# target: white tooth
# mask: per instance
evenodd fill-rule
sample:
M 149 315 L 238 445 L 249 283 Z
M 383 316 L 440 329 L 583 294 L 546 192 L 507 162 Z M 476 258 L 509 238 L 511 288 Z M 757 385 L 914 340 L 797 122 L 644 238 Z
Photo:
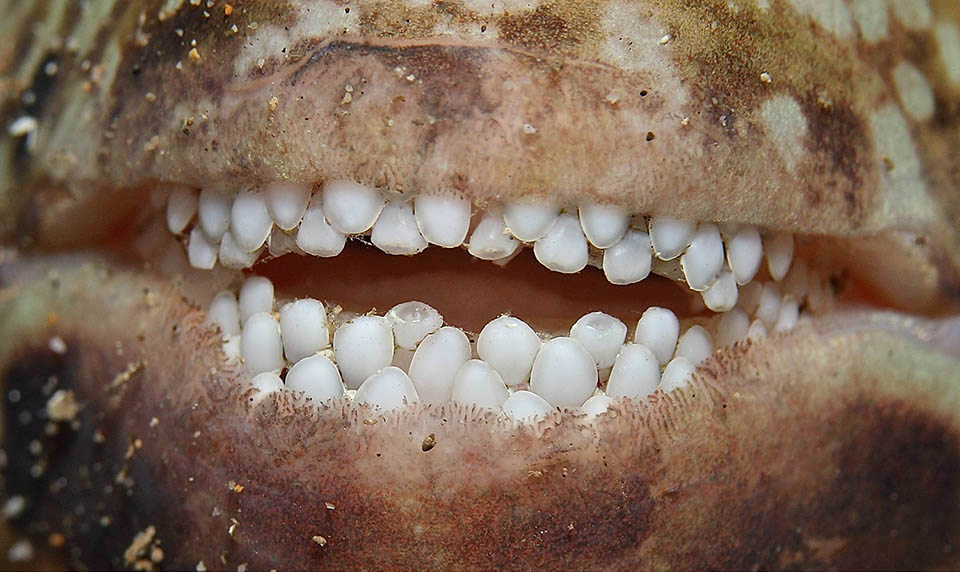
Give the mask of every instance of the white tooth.
M 388 411 L 419 402 L 417 391 L 411 380 L 403 370 L 393 366 L 387 366 L 368 376 L 360 385 L 353 399 L 354 403 L 368 405 L 384 411 Z
M 198 219 L 201 227 L 206 235 L 214 242 L 219 241 L 229 225 L 231 202 L 225 193 L 218 190 L 202 189 L 198 199 Z
M 257 389 L 259 392 L 250 398 L 251 404 L 257 404 L 269 396 L 274 394 L 278 394 L 283 391 L 284 387 L 282 379 L 274 372 L 263 372 L 253 377 L 250 384 Z
M 683 335 L 679 338 L 676 350 L 676 356 L 681 357 L 686 357 L 695 367 L 713 353 L 713 342 L 709 333 L 706 329 L 699 325 L 693 325 L 685 331 Z
M 245 323 L 247 319 L 255 313 L 264 312 L 272 312 L 274 300 L 274 287 L 271 281 L 267 278 L 259 276 L 252 276 L 245 280 L 239 292 L 239 306 L 240 320 L 241 324 Z
M 780 290 L 775 283 L 766 283 L 761 291 L 760 300 L 755 313 L 755 317 L 759 318 L 768 329 L 772 328 L 776 321 L 779 315 L 781 300 Z
M 434 333 L 426 336 L 417 348 L 410 364 L 409 375 L 415 386 L 419 395 L 424 402 L 439 404 L 447 402 L 451 399 L 454 377 L 460 367 L 470 358 L 471 352 L 470 343 L 465 334 L 458 328 L 446 326 Z
M 724 347 L 731 346 L 736 342 L 745 338 L 750 322 L 748 315 L 739 307 L 731 310 L 721 315 L 718 319 L 715 338 L 717 347 Z
M 773 328 L 774 332 L 788 331 L 794 328 L 798 320 L 799 305 L 796 299 L 791 295 L 784 295 L 779 311 L 778 316 Z
M 571 327 L 570 336 L 580 342 L 592 356 L 599 368 L 607 368 L 613 365 L 619 351 L 625 340 L 627 332 L 627 326 L 620 320 L 602 312 L 593 312 L 583 316 Z
M 326 311 L 322 303 L 313 299 L 301 299 L 284 305 L 280 311 L 280 321 L 281 333 L 285 355 L 288 361 L 296 362 L 328 346 L 329 340 Z
M 383 196 L 376 190 L 352 181 L 340 180 L 326 182 L 323 187 L 322 198 L 323 209 L 330 224 L 344 234 L 357 234 L 367 231 L 373 226 L 385 203 Z
M 610 283 L 621 285 L 631 284 L 644 280 L 649 274 L 651 269 L 652 257 L 650 238 L 647 232 L 630 229 L 619 242 L 604 251 L 602 265 L 605 276 Z
M 321 195 L 317 194 L 311 200 L 310 204 L 303 216 L 297 234 L 296 243 L 303 251 L 316 256 L 327 257 L 337 256 L 344 248 L 346 239 L 344 234 L 333 227 L 326 219 L 321 203 Z
M 662 260 L 671 260 L 682 254 L 684 250 L 690 243 L 697 225 L 693 222 L 665 216 L 651 218 L 649 226 L 651 243 L 656 256 Z
M 495 369 L 509 386 L 515 386 L 526 382 L 529 377 L 534 360 L 541 346 L 541 341 L 532 328 L 520 319 L 510 316 L 501 316 L 485 324 L 477 338 L 477 354 Z
M 228 268 L 235 269 L 251 268 L 259 257 L 261 251 L 247 252 L 240 248 L 235 239 L 232 230 L 228 230 L 223 236 L 220 243 L 219 252 L 219 258 L 222 265 Z
M 525 242 L 534 242 L 541 238 L 549 231 L 556 221 L 560 212 L 560 208 L 548 203 L 532 202 L 518 202 L 516 203 L 509 203 L 505 206 L 503 216 L 506 228 L 518 239 Z
M 660 369 L 659 360 L 652 350 L 642 344 L 635 343 L 625 345 L 618 355 L 607 383 L 606 394 L 613 398 L 626 397 L 641 398 L 653 393 L 657 388 L 660 382 Z
M 301 391 L 315 402 L 320 403 L 333 399 L 337 399 L 343 396 L 344 388 L 340 373 L 336 366 L 324 355 L 312 355 L 296 362 L 286 374 L 285 383 L 286 389 L 293 391 Z
M 555 410 L 551 404 L 538 395 L 529 391 L 521 390 L 513 393 L 503 404 L 503 411 L 505 415 L 517 421 L 526 422 L 532 422 L 544 417 Z
M 610 397 L 604 394 L 596 394 L 588 399 L 581 407 L 581 411 L 590 417 L 596 417 L 606 412 L 613 401 Z
M 267 249 L 271 256 L 281 256 L 288 253 L 295 252 L 301 252 L 296 243 L 296 237 L 283 231 L 283 230 L 275 226 L 272 230 L 267 240 Z
M 287 182 L 275 182 L 268 185 L 265 190 L 267 208 L 272 219 L 281 229 L 289 231 L 296 227 L 300 222 L 311 196 L 311 185 Z
M 591 244 L 598 248 L 604 249 L 612 246 L 622 239 L 629 226 L 631 216 L 621 208 L 615 205 L 603 205 L 592 203 L 591 204 L 581 205 L 579 209 L 579 217 L 583 232 Z
M 485 260 L 499 260 L 510 256 L 519 248 L 520 244 L 509 232 L 504 224 L 502 214 L 497 211 L 488 211 L 483 217 L 471 235 L 467 251 L 474 257 Z
M 714 281 L 722 267 L 724 261 L 723 240 L 716 225 L 710 224 L 699 224 L 689 245 L 679 261 L 688 285 L 692 290 L 701 291 L 707 288 Z
M 508 392 L 500 375 L 486 362 L 476 359 L 472 359 L 465 362 L 456 372 L 453 383 L 452 401 L 466 405 L 474 405 L 485 408 L 500 409 L 503 404 L 509 396 Z
M 389 254 L 398 255 L 411 255 L 416 254 L 424 250 L 428 244 L 418 228 L 414 213 L 413 207 L 409 202 L 391 201 L 385 205 L 373 227 L 371 235 L 371 242 L 381 250 Z
M 416 223 L 427 242 L 446 248 L 458 247 L 462 244 L 469 228 L 471 212 L 471 202 L 463 198 L 446 195 L 426 195 L 418 195 L 415 199 L 415 211 Z
M 794 236 L 790 233 L 774 233 L 768 237 L 764 244 L 769 272 L 774 281 L 780 282 L 787 274 L 789 270 L 793 259 L 794 245 Z
M 736 280 L 732 272 L 724 268 L 720 273 L 715 282 L 701 293 L 705 306 L 715 312 L 726 312 L 735 307 L 738 300 L 738 289 Z
M 670 359 L 674 352 L 679 334 L 679 322 L 675 314 L 668 309 L 654 306 L 647 309 L 638 321 L 635 337 L 635 342 L 642 344 L 651 349 L 656 356 L 660 364 L 664 364 Z
M 217 248 L 199 228 L 194 228 L 190 234 L 187 250 L 189 263 L 192 267 L 200 269 L 211 269 L 215 267 L 217 260 Z
M 260 248 L 265 242 L 270 233 L 273 223 L 267 208 L 265 200 L 262 194 L 249 191 L 240 191 L 236 197 L 231 208 L 231 228 L 238 246 L 244 251 L 252 252 Z
M 252 373 L 256 374 L 269 371 L 279 371 L 283 366 L 282 348 L 280 334 L 280 326 L 271 314 L 266 312 L 259 312 L 249 317 L 243 324 L 241 335 L 241 354 L 248 370 Z
M 669 392 L 679 388 L 687 386 L 691 382 L 695 367 L 686 357 L 678 356 L 671 360 L 665 367 L 661 380 L 660 386 L 665 392 Z
M 726 245 L 726 253 L 728 264 L 733 273 L 738 284 L 743 285 L 751 281 L 760 267 L 763 257 L 763 246 L 759 231 L 753 226 L 745 226 L 729 239 Z
M 369 376 L 392 363 L 394 344 L 393 335 L 389 322 L 384 318 L 376 316 L 360 316 L 341 326 L 335 331 L 333 342 L 335 357 L 346 385 L 349 389 L 357 389 Z
M 586 266 L 589 256 L 589 251 L 586 239 L 576 217 L 570 214 L 562 214 L 548 232 L 534 244 L 534 252 L 536 259 L 544 266 L 551 270 L 563 273 L 577 273 Z
M 211 302 L 207 315 L 208 322 L 219 326 L 221 333 L 224 337 L 239 334 L 240 332 L 239 306 L 236 298 L 232 291 L 222 291 L 215 296 Z
M 226 358 L 226 362 L 232 365 L 240 362 L 241 358 L 240 343 L 242 337 L 238 334 L 224 337 L 223 340 L 222 349 Z
M 761 320 L 755 319 L 750 325 L 746 334 L 746 338 L 752 341 L 757 341 L 767 336 L 767 328 Z
M 197 191 L 190 187 L 178 185 L 172 189 L 168 197 L 166 213 L 166 217 L 168 228 L 173 234 L 181 234 L 197 212 L 198 204 L 198 195 Z
M 763 283 L 755 281 L 743 286 L 739 292 L 739 306 L 748 314 L 753 314 L 759 305 L 763 289 Z
M 597 386 L 598 376 L 597 367 L 590 353 L 575 339 L 567 337 L 558 337 L 545 342 L 536 356 L 531 373 L 530 389 L 555 406 L 567 408 L 579 407 L 593 394 Z
M 385 317 L 392 326 L 395 340 L 398 347 L 408 350 L 415 350 L 420 342 L 428 335 L 438 330 L 443 324 L 443 318 L 437 310 L 427 304 L 417 301 L 410 301 L 396 305 L 387 312 Z

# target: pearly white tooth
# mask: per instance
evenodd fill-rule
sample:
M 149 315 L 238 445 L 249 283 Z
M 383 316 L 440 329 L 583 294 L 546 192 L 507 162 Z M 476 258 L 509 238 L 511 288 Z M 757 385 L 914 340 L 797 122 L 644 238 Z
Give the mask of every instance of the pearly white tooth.
M 285 383 L 286 389 L 293 391 L 301 391 L 315 402 L 320 403 L 333 399 L 338 399 L 344 395 L 344 388 L 340 373 L 336 366 L 330 359 L 323 355 L 311 355 L 296 362 L 286 374 Z
M 606 412 L 613 401 L 609 396 L 601 393 L 590 397 L 581 407 L 581 411 L 590 417 L 596 417 Z
M 652 261 L 652 255 L 650 239 L 648 233 L 630 228 L 619 242 L 604 250 L 602 266 L 605 276 L 610 283 L 621 285 L 631 284 L 644 280 L 650 273 Z
M 732 272 L 725 267 L 720 273 L 715 282 L 701 293 L 705 306 L 715 312 L 726 312 L 735 307 L 738 300 L 738 289 L 736 280 Z
M 229 225 L 231 203 L 225 192 L 211 189 L 203 189 L 198 198 L 198 220 L 203 231 L 213 242 L 219 241 Z
M 219 250 L 219 258 L 222 265 L 228 268 L 235 269 L 251 268 L 259 257 L 261 251 L 245 252 L 236 242 L 232 230 L 228 230 L 221 239 Z
M 333 345 L 336 360 L 348 389 L 355 389 L 375 372 L 391 364 L 393 356 L 394 344 L 393 335 L 389 322 L 384 318 L 376 316 L 360 316 L 339 327 L 334 334 Z
M 716 333 L 715 338 L 717 347 L 724 347 L 731 346 L 736 342 L 745 338 L 750 322 L 748 315 L 739 307 L 731 310 L 720 316 L 716 324 Z
M 321 195 L 317 194 L 311 200 L 309 205 L 302 218 L 297 234 L 296 243 L 303 251 L 316 256 L 327 257 L 337 256 L 344 248 L 346 239 L 345 235 L 333 227 L 327 220 L 321 204 Z
M 739 306 L 748 314 L 753 314 L 759 305 L 763 290 L 764 283 L 755 281 L 747 284 L 742 287 L 739 292 Z
M 454 376 L 452 394 L 452 401 L 466 405 L 473 405 L 485 408 L 499 409 L 510 395 L 500 375 L 486 362 L 476 359 L 470 359 L 459 368 Z
M 692 379 L 693 374 L 696 368 L 687 358 L 680 356 L 674 358 L 666 365 L 661 378 L 660 388 L 667 392 L 689 385 Z
M 262 194 L 249 191 L 240 191 L 236 197 L 231 208 L 231 215 L 230 222 L 232 231 L 238 245 L 243 251 L 252 252 L 260 248 L 265 242 L 270 233 L 273 223 L 266 206 L 266 202 Z
M 693 325 L 685 331 L 683 335 L 679 338 L 676 350 L 676 356 L 680 356 L 685 357 L 695 366 L 711 355 L 714 349 L 713 342 L 709 333 L 706 329 L 699 325 Z
M 535 202 L 516 202 L 507 204 L 504 209 L 503 217 L 506 228 L 520 241 L 529 242 L 537 241 L 549 231 L 555 223 L 560 213 L 560 208 L 549 203 Z
M 627 332 L 627 326 L 620 320 L 602 312 L 593 312 L 583 316 L 571 327 L 570 336 L 580 342 L 593 357 L 599 368 L 607 368 L 613 365 L 619 351 L 625 340 Z
M 713 224 L 699 224 L 689 245 L 679 261 L 689 288 L 696 291 L 702 291 L 713 283 L 723 265 L 724 260 L 723 241 L 718 228 Z
M 755 316 L 761 320 L 768 329 L 772 328 L 776 321 L 779 315 L 781 300 L 781 296 L 780 291 L 777 285 L 773 283 L 765 283 L 761 293 L 759 303 L 755 312 Z
M 354 403 L 367 405 L 385 411 L 393 410 L 403 406 L 418 403 L 419 399 L 415 386 L 404 371 L 394 366 L 386 366 L 366 378 L 359 386 L 353 399 Z
M 460 246 L 463 242 L 469 229 L 471 213 L 471 202 L 461 197 L 446 195 L 436 195 L 425 194 L 417 196 L 414 200 L 416 224 L 426 241 L 432 244 L 447 248 Z
M 649 233 L 654 253 L 662 260 L 671 260 L 681 255 L 690 243 L 696 228 L 696 223 L 667 216 L 658 216 L 650 219 L 649 228 Z
M 269 213 L 275 223 L 282 229 L 288 231 L 296 227 L 301 221 L 311 196 L 311 185 L 288 182 L 275 182 L 268 185 L 265 190 L 266 205 Z
M 517 421 L 526 422 L 533 422 L 546 416 L 555 410 L 552 405 L 540 396 L 530 391 L 521 390 L 513 393 L 503 404 L 503 411 L 505 415 Z
M 270 371 L 279 371 L 283 366 L 282 348 L 280 334 L 280 327 L 275 318 L 268 312 L 259 312 L 249 317 L 243 324 L 241 335 L 241 353 L 247 369 L 254 374 Z
M 409 202 L 391 201 L 385 205 L 373 227 L 371 235 L 371 242 L 385 253 L 396 255 L 412 255 L 423 251 L 429 245 L 418 228 L 414 213 L 413 207 Z
M 301 252 L 296 243 L 296 237 L 283 231 L 283 230 L 275 226 L 272 230 L 267 240 L 267 249 L 271 256 L 281 256 L 288 253 L 295 252 Z
M 416 349 L 409 368 L 409 375 L 417 389 L 418 394 L 424 402 L 439 404 L 450 401 L 452 393 L 454 377 L 461 366 L 470 359 L 471 351 L 470 343 L 465 334 L 458 328 L 446 326 L 434 333 L 427 335 Z
M 773 328 L 774 332 L 788 331 L 794 328 L 798 320 L 799 314 L 799 305 L 797 301 L 793 296 L 788 294 L 784 296 L 779 311 L 778 316 Z
M 660 364 L 664 364 L 670 359 L 674 352 L 679 334 L 679 321 L 673 312 L 665 308 L 653 306 L 647 309 L 638 321 L 634 342 L 642 344 L 651 349 L 656 356 Z
M 427 304 L 417 301 L 410 301 L 396 305 L 387 312 L 385 317 L 392 326 L 395 341 L 398 347 L 409 350 L 415 350 L 420 342 L 428 335 L 440 329 L 443 324 L 443 318 L 437 310 Z
M 169 230 L 174 234 L 178 234 L 182 233 L 197 212 L 198 204 L 198 193 L 195 189 L 181 185 L 177 185 L 170 192 L 167 203 L 166 214 L 166 219 Z
M 794 247 L 794 238 L 792 233 L 774 233 L 767 237 L 764 246 L 767 258 L 767 263 L 770 274 L 774 281 L 779 282 L 786 276 L 789 270 L 793 259 Z
M 759 231 L 753 226 L 744 226 L 726 242 L 726 255 L 729 266 L 733 273 L 737 283 L 743 285 L 751 281 L 759 269 L 763 258 L 763 246 Z
M 596 364 L 590 354 L 579 341 L 568 337 L 558 337 L 545 342 L 536 356 L 531 373 L 530 389 L 555 406 L 566 408 L 580 407 L 594 392 L 597 386 L 598 376 Z
M 642 344 L 632 343 L 624 346 L 618 355 L 607 383 L 606 394 L 613 398 L 626 397 L 641 398 L 653 393 L 659 385 L 661 376 L 659 360 L 652 350 Z
M 207 319 L 209 323 L 219 326 L 221 333 L 224 337 L 239 334 L 241 330 L 240 326 L 239 309 L 238 303 L 236 297 L 232 291 L 227 290 L 217 293 L 211 302 L 208 311 Z
M 501 376 L 507 385 L 514 386 L 524 383 L 528 380 L 535 359 L 541 346 L 541 341 L 532 328 L 520 319 L 510 316 L 501 316 L 485 324 L 477 339 L 477 352 L 480 358 L 492 366 Z
M 274 394 L 278 394 L 283 391 L 284 385 L 282 380 L 276 372 L 264 372 L 254 376 L 250 383 L 259 392 L 250 398 L 251 404 L 255 405 L 259 403 L 269 396 Z
M 191 266 L 195 268 L 208 270 L 215 267 L 217 260 L 217 248 L 199 228 L 195 228 L 191 231 L 187 248 L 188 259 Z
M 326 182 L 323 187 L 322 196 L 322 206 L 327 219 L 334 228 L 345 234 L 356 234 L 364 232 L 371 228 L 377 219 L 384 205 L 384 197 L 376 190 L 352 181 L 340 180 Z
M 561 214 L 549 231 L 534 244 L 534 252 L 536 259 L 544 266 L 554 271 L 564 273 L 577 273 L 586 266 L 589 256 L 588 244 L 576 217 L 570 214 Z
M 280 321 L 281 333 L 285 355 L 288 361 L 295 362 L 315 353 L 329 345 L 329 336 L 326 311 L 323 304 L 319 301 L 310 298 L 297 300 L 286 304 L 280 309 Z
M 582 229 L 588 241 L 596 247 L 602 249 L 609 248 L 621 240 L 630 225 L 630 215 L 621 208 L 615 205 L 604 205 L 593 203 L 580 205 L 579 216 Z
M 260 276 L 251 276 L 245 280 L 239 292 L 239 306 L 240 320 L 241 324 L 245 323 L 248 318 L 254 314 L 260 312 L 272 312 L 274 300 L 274 287 L 271 281 L 267 278 Z
M 750 324 L 746 334 L 746 338 L 752 341 L 757 341 L 767 336 L 767 329 L 763 322 L 759 319 L 755 319 Z
M 501 213 L 497 211 L 488 211 L 483 217 L 471 235 L 468 250 L 471 255 L 482 260 L 499 260 L 510 256 L 519 248 L 520 244 L 507 230 Z

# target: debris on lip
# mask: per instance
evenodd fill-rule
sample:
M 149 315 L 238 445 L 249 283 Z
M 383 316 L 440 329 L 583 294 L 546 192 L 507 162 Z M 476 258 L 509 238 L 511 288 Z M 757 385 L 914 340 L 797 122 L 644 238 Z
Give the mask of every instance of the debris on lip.
M 274 96 L 269 99 L 268 103 L 268 107 L 271 112 L 275 112 L 278 107 L 279 102 L 279 98 L 276 96 Z
M 11 562 L 28 562 L 34 558 L 34 550 L 32 545 L 28 539 L 21 539 L 11 546 L 7 553 L 7 559 Z
M 227 484 L 227 489 L 235 493 L 239 494 L 244 490 L 244 486 L 240 484 L 233 480 L 229 480 Z
M 334 504 L 330 502 L 325 502 L 324 504 L 326 509 L 330 510 L 334 510 L 336 508 Z
M 82 406 L 77 402 L 73 391 L 60 389 L 55 392 L 48 400 L 46 406 L 47 414 L 52 421 L 73 421 Z
M 230 536 L 234 536 L 239 524 L 239 523 L 235 518 L 231 518 L 231 523 L 227 531 Z
M 663 36 L 659 39 L 658 44 L 662 46 L 665 45 L 671 41 L 672 37 L 672 35 L 668 33 Z
M 7 499 L 0 512 L 5 520 L 11 520 L 16 518 L 22 513 L 26 506 L 26 499 L 21 495 L 14 495 Z
M 436 445 L 437 441 L 434 433 L 430 433 L 422 442 L 421 448 L 423 452 L 427 452 L 433 449 Z
M 59 336 L 54 336 L 50 338 L 48 343 L 50 350 L 59 355 L 65 354 L 67 350 L 67 346 L 64 340 Z
M 326 545 L 327 544 L 327 540 L 324 536 L 318 535 L 314 535 L 311 540 L 316 544 L 322 547 Z
M 201 58 L 201 56 L 197 48 L 193 47 L 188 53 L 188 55 L 191 61 L 195 62 L 199 62 Z
M 769 84 L 772 83 L 772 79 L 771 75 L 767 72 L 762 72 L 759 77 L 760 81 L 765 84 Z
M 524 133 L 529 135 L 536 134 L 538 130 L 537 129 L 536 127 L 528 123 L 524 124 L 523 129 Z
M 143 531 L 138 532 L 127 548 L 124 553 L 124 559 L 126 564 L 138 570 L 143 570 L 147 571 L 154 570 L 156 566 L 163 560 L 164 556 L 162 549 L 159 547 L 160 541 L 156 537 L 156 527 L 153 525 L 148 525 Z
M 35 117 L 29 116 L 21 116 L 13 121 L 8 128 L 8 134 L 14 137 L 18 137 L 28 135 L 36 130 L 38 126 L 38 123 Z

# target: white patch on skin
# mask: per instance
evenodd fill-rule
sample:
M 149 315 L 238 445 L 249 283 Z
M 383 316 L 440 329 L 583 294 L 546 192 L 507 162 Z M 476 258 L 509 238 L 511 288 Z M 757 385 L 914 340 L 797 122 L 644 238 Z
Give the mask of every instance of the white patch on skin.
M 769 0 L 757 0 L 757 7 L 759 10 L 766 11 L 770 9 L 770 7 Z
M 870 115 L 869 120 L 871 135 L 879 166 L 887 185 L 885 196 L 886 220 L 896 217 L 900 221 L 906 222 L 911 220 L 920 221 L 928 220 L 935 215 L 935 207 L 928 194 L 923 174 L 923 169 L 912 138 L 907 121 L 897 106 L 891 103 L 879 108 Z
M 929 4 L 926 0 L 889 0 L 890 7 L 896 17 L 905 28 L 912 30 L 924 30 L 929 28 L 932 24 L 932 13 Z
M 807 121 L 798 102 L 792 96 L 782 95 L 777 95 L 761 104 L 761 113 L 767 136 L 775 145 L 788 170 L 793 171 L 797 163 L 805 154 L 804 141 L 808 128 Z
M 954 86 L 960 86 L 960 32 L 955 24 L 949 21 L 941 21 L 936 26 L 934 32 L 939 48 L 941 62 L 943 66 L 947 80 Z
M 850 12 L 842 0 L 787 0 L 799 13 L 810 15 L 818 25 L 841 39 L 847 39 L 853 36 L 854 29 Z
M 860 30 L 862 39 L 868 43 L 874 44 L 887 38 L 889 34 L 889 19 L 887 6 L 884 2 L 877 0 L 852 0 L 851 5 L 853 16 Z
M 892 78 L 894 83 L 904 111 L 913 119 L 919 121 L 925 121 L 933 115 L 934 109 L 934 97 L 931 88 L 924 75 L 914 66 L 910 62 L 903 61 L 892 70 Z

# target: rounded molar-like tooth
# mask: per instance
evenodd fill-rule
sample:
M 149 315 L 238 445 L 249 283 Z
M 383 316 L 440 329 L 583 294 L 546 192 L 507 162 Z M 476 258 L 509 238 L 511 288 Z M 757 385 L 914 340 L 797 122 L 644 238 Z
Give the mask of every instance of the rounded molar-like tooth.
M 329 345 L 329 336 L 326 311 L 323 304 L 319 301 L 312 299 L 301 299 L 284 305 L 280 311 L 280 321 L 281 333 L 285 355 L 288 361 L 295 362 L 313 354 Z
M 406 373 L 401 369 L 394 366 L 386 366 L 366 378 L 358 388 L 353 399 L 353 403 L 370 406 L 383 411 L 388 411 L 419 402 L 419 398 L 416 388 Z
M 763 259 L 763 246 L 760 232 L 753 226 L 745 226 L 728 239 L 726 246 L 726 255 L 729 266 L 738 284 L 743 285 L 751 281 L 759 269 Z
M 749 316 L 740 308 L 735 308 L 720 316 L 716 324 L 716 332 L 715 339 L 717 347 L 724 347 L 731 346 L 736 342 L 745 338 L 750 324 Z
M 566 408 L 580 407 L 594 392 L 597 386 L 598 372 L 593 357 L 579 341 L 568 337 L 558 337 L 545 342 L 536 356 L 531 373 L 530 389 L 555 406 Z
M 509 232 L 506 227 L 501 213 L 497 211 L 492 211 L 485 214 L 470 236 L 468 251 L 472 256 L 484 260 L 498 260 L 509 257 L 519 248 L 520 244 Z
M 501 316 L 485 324 L 477 338 L 477 352 L 480 358 L 492 366 L 501 376 L 507 385 L 514 386 L 524 383 L 528 380 L 535 359 L 541 347 L 541 341 L 532 328 L 520 319 L 510 316 Z
M 258 312 L 249 317 L 244 323 L 241 334 L 241 355 L 248 370 L 255 374 L 271 371 L 279 371 L 283 366 L 282 348 L 280 334 L 280 326 L 272 314 L 265 312 Z
M 210 304 L 207 317 L 209 323 L 217 325 L 220 329 L 223 336 L 230 336 L 239 334 L 241 332 L 240 323 L 239 306 L 235 295 L 230 290 L 222 291 L 215 295 Z
M 638 321 L 635 337 L 635 342 L 642 344 L 652 350 L 657 357 L 659 364 L 665 364 L 674 353 L 679 334 L 679 321 L 674 313 L 668 309 L 654 306 L 647 309 Z
M 584 315 L 571 327 L 570 336 L 580 342 L 591 355 L 599 368 L 611 367 L 615 362 L 618 352 L 626 339 L 627 327 L 622 321 L 605 313 L 597 311 Z
M 765 283 L 761 291 L 758 304 L 755 313 L 755 317 L 760 319 L 768 329 L 772 328 L 776 322 L 779 316 L 781 301 L 781 294 L 779 289 L 775 283 Z
M 764 249 L 766 253 L 768 269 L 773 280 L 779 282 L 786 276 L 792 263 L 794 250 L 794 236 L 790 233 L 773 233 L 769 235 L 764 243 Z
M 676 356 L 686 358 L 695 366 L 711 355 L 714 348 L 712 339 L 708 331 L 700 325 L 693 325 L 685 331 L 683 335 L 679 338 L 676 351 Z
M 418 228 L 414 213 L 413 207 L 409 202 L 391 201 L 385 205 L 373 227 L 371 235 L 371 242 L 385 253 L 396 255 L 412 255 L 423 251 L 428 245 Z
M 547 401 L 535 393 L 529 391 L 521 390 L 515 392 L 505 400 L 502 406 L 504 414 L 508 417 L 520 422 L 533 422 L 545 417 L 554 411 L 554 407 Z
M 691 382 L 693 374 L 696 368 L 694 364 L 688 359 L 682 356 L 677 356 L 670 361 L 666 366 L 661 377 L 661 381 L 660 386 L 665 392 L 669 392 L 679 388 L 687 386 Z
M 376 190 L 352 181 L 338 180 L 325 183 L 322 192 L 322 206 L 328 220 L 333 227 L 344 234 L 357 234 L 365 232 L 374 225 L 385 203 L 383 196 Z
M 219 241 L 229 226 L 231 203 L 225 192 L 212 189 L 203 189 L 198 198 L 197 214 L 201 229 L 214 242 Z
M 417 346 L 426 336 L 435 332 L 443 326 L 443 317 L 436 309 L 422 302 L 416 301 L 410 301 L 396 305 L 387 312 L 385 317 L 392 326 L 395 341 L 398 347 L 408 350 L 415 350 Z
M 297 233 L 296 244 L 305 252 L 312 255 L 324 257 L 330 257 L 337 256 L 344 248 L 346 239 L 345 235 L 330 224 L 326 217 L 321 204 L 321 195 L 314 196 L 303 216 Z
M 605 413 L 606 413 L 613 401 L 607 394 L 599 393 L 589 398 L 581 407 L 581 411 L 590 417 L 596 417 Z
M 712 284 L 723 266 L 724 258 L 723 241 L 720 233 L 715 224 L 699 224 L 689 245 L 679 261 L 689 288 L 696 291 L 702 291 Z
M 341 326 L 335 331 L 333 342 L 335 358 L 346 386 L 350 389 L 356 389 L 369 377 L 380 369 L 390 365 L 393 359 L 394 343 L 392 330 L 388 321 L 384 318 L 376 316 L 360 316 Z
M 261 251 L 257 250 L 250 252 L 243 250 L 237 243 L 233 235 L 232 230 L 228 230 L 221 239 L 219 250 L 219 258 L 222 265 L 228 268 L 235 269 L 251 268 L 259 257 Z
M 188 242 L 187 251 L 189 263 L 193 268 L 208 270 L 215 267 L 217 260 L 217 248 L 199 228 L 194 228 L 191 232 Z
M 793 296 L 788 294 L 784 296 L 779 311 L 778 316 L 773 328 L 774 332 L 788 331 L 794 328 L 799 318 L 799 305 L 797 301 Z
M 619 242 L 604 250 L 602 265 L 604 273 L 608 281 L 613 284 L 624 285 L 642 281 L 649 275 L 652 263 L 652 254 L 649 233 L 630 228 Z
M 256 405 L 271 395 L 278 394 L 283 391 L 284 387 L 283 381 L 277 373 L 271 371 L 258 374 L 253 377 L 250 383 L 257 391 L 256 395 L 251 396 L 250 401 L 252 405 Z
M 564 273 L 575 273 L 585 268 L 589 258 L 589 251 L 588 244 L 576 217 L 566 213 L 560 215 L 550 230 L 534 244 L 534 253 L 537 260 L 544 266 L 553 271 Z
M 561 209 L 553 204 L 538 202 L 516 202 L 507 204 L 504 209 L 503 216 L 505 227 L 519 240 L 525 242 L 534 242 L 545 236 L 557 221 Z
M 602 249 L 609 248 L 622 239 L 630 224 L 630 215 L 621 208 L 615 205 L 604 205 L 592 203 L 579 206 L 579 216 L 582 229 L 588 241 L 596 247 Z
M 636 398 L 641 398 L 653 393 L 659 385 L 661 376 L 659 360 L 651 349 L 642 344 L 635 343 L 625 345 L 618 355 L 607 383 L 606 394 L 613 398 L 627 397 Z
M 445 326 L 434 333 L 426 336 L 416 349 L 409 367 L 409 375 L 415 386 L 420 397 L 424 402 L 439 404 L 450 401 L 452 393 L 454 378 L 459 368 L 470 358 L 471 352 L 470 343 L 465 334 L 458 328 Z
M 649 228 L 649 234 L 654 253 L 660 260 L 671 260 L 681 255 L 690 243 L 692 239 L 697 225 L 693 222 L 667 216 L 658 216 L 650 219 Z
M 286 374 L 285 385 L 287 390 L 303 392 L 305 396 L 318 403 L 341 398 L 344 393 L 344 388 L 340 373 L 336 365 L 328 358 L 322 355 L 312 355 L 296 362 Z
M 193 188 L 181 185 L 177 185 L 170 192 L 168 196 L 166 212 L 166 219 L 169 230 L 174 234 L 181 234 L 193 218 L 197 211 L 198 205 L 198 192 Z
M 270 215 L 277 226 L 286 231 L 292 230 L 299 224 L 303 216 L 311 196 L 311 185 L 289 182 L 275 182 L 268 185 L 265 190 L 267 208 Z
M 767 329 L 762 320 L 756 319 L 750 323 L 746 334 L 746 338 L 752 341 L 757 341 L 767 336 Z
M 461 197 L 446 195 L 435 195 L 426 194 L 417 196 L 414 200 L 416 224 L 424 238 L 431 244 L 447 248 L 459 247 L 463 242 L 469 229 L 471 213 L 471 202 Z
M 274 287 L 271 281 L 267 278 L 260 276 L 252 276 L 245 280 L 239 291 L 239 311 L 241 324 L 245 323 L 249 317 L 256 313 L 263 312 L 272 312 L 274 300 Z
M 485 408 L 500 409 L 508 397 L 509 393 L 500 375 L 486 362 L 476 359 L 469 359 L 457 371 L 454 377 L 452 395 L 452 401 L 465 405 L 473 405 Z
M 724 268 L 713 284 L 701 292 L 704 303 L 706 307 L 715 312 L 726 312 L 735 307 L 738 300 L 738 288 L 736 280 L 732 272 Z
M 231 208 L 231 215 L 230 222 L 232 232 L 239 247 L 244 251 L 252 252 L 262 247 L 270 233 L 273 225 L 273 221 L 267 209 L 266 202 L 262 194 L 251 191 L 241 191 L 236 197 Z

